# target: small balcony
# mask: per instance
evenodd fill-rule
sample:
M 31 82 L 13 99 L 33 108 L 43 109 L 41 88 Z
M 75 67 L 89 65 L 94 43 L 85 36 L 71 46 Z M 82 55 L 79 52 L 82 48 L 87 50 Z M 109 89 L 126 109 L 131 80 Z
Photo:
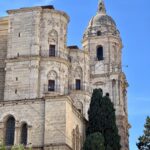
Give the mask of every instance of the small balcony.
M 92 91 L 90 87 L 86 85 L 82 85 L 82 83 L 80 86 L 75 84 L 73 84 L 70 86 L 70 90 L 73 91 L 80 92 L 84 92 L 91 93 L 91 91 Z
M 62 58 L 70 61 L 71 58 L 70 57 L 67 53 L 61 51 L 55 50 L 49 51 L 51 50 L 44 50 L 40 52 L 40 55 L 41 57 L 50 58 L 50 57 L 55 58 L 55 57 L 58 58 Z
M 69 93 L 68 90 L 69 89 L 64 88 L 59 85 L 49 86 L 51 85 L 45 84 L 44 87 L 44 94 L 46 94 L 48 96 L 53 96 L 66 95 Z

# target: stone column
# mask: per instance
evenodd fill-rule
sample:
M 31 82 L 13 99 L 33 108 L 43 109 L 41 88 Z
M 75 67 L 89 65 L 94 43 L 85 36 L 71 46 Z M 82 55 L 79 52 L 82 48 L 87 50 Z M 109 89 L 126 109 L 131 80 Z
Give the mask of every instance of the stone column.
M 14 145 L 16 145 L 20 144 L 20 140 L 19 142 L 20 138 L 20 126 L 19 121 L 16 121 L 15 124 L 15 130 L 14 141 Z

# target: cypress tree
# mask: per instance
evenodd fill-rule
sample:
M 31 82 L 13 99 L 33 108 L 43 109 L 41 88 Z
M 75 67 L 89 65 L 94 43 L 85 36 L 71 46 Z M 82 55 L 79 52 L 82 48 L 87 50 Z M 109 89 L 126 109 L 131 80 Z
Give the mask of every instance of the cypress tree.
M 138 140 L 140 141 L 136 144 L 139 150 L 150 150 L 150 117 L 147 117 L 146 122 L 144 126 L 145 130 L 144 128 L 144 132 L 143 136 L 140 136 Z
M 89 118 L 88 126 L 87 129 L 86 134 L 87 132 L 87 136 L 93 133 L 98 132 L 102 133 L 102 134 L 104 137 L 105 145 L 105 149 L 108 150 L 120 150 L 121 146 L 120 145 L 120 137 L 118 134 L 118 129 L 116 125 L 116 119 L 114 106 L 110 99 L 108 93 L 107 95 L 103 97 L 103 94 L 101 89 L 95 89 L 92 96 L 91 101 L 90 107 L 88 112 Z
M 92 133 L 94 134 L 90 134 L 87 138 L 84 144 L 84 146 L 83 150 L 105 150 L 104 143 L 104 138 L 101 133 Z

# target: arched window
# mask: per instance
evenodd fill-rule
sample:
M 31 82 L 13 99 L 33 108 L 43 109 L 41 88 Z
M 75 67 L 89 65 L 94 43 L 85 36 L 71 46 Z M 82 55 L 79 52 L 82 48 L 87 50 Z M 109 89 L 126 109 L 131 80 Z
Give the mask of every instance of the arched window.
M 11 118 L 10 116 L 6 122 L 6 129 L 5 142 L 6 146 L 9 146 L 14 145 L 14 141 L 15 129 L 15 120 L 13 116 L 11 116 Z
M 99 61 L 104 59 L 103 56 L 103 47 L 101 46 L 100 45 L 97 49 L 97 60 Z
M 97 36 L 101 36 L 102 32 L 101 34 L 101 31 L 97 31 Z
M 75 102 L 75 105 L 77 109 L 80 113 L 83 113 L 83 106 L 82 102 L 78 100 L 78 101 Z
M 28 128 L 26 123 L 23 123 L 22 127 L 21 128 L 21 144 L 26 145 L 27 145 L 27 138 L 28 132 Z

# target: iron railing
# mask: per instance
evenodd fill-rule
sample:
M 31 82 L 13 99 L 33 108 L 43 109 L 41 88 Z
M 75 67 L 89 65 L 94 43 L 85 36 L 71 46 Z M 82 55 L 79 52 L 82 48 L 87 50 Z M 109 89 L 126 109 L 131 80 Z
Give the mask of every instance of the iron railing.
M 90 93 L 92 89 L 87 85 L 80 84 L 82 85 L 78 86 L 76 84 L 72 84 L 69 89 L 72 91 L 72 90 L 75 91 L 82 91 L 89 92 Z
M 63 88 L 65 87 L 58 85 L 53 86 L 55 87 L 51 87 L 47 84 L 48 85 L 44 85 L 44 92 L 45 94 L 49 94 L 54 95 L 52 94 L 57 95 L 67 95 L 71 93 L 73 92 L 71 91 L 78 91 L 91 93 L 92 89 L 88 86 L 81 85 L 80 88 L 78 86 L 77 88 L 75 84 L 69 86 L 69 88 Z
M 67 88 L 63 88 L 63 87 L 59 85 L 54 85 L 56 86 L 52 87 L 47 84 L 45 84 L 44 87 L 44 92 L 45 94 L 58 95 L 65 95 L 69 94 L 69 90 Z

